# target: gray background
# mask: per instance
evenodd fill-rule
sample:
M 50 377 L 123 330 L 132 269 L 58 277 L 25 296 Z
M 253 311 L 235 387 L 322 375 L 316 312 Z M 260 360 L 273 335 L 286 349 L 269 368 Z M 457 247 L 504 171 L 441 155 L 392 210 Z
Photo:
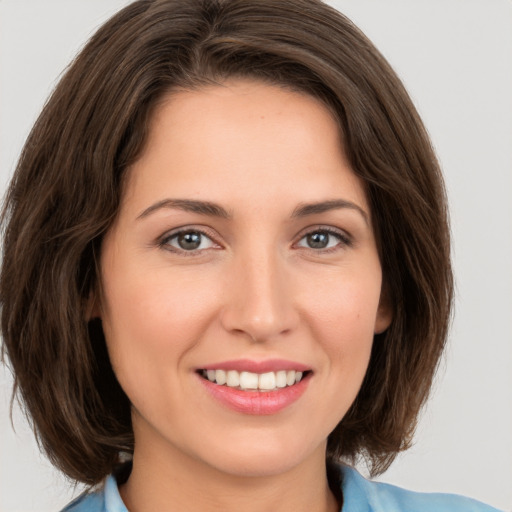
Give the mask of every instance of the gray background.
M 457 285 L 456 314 L 447 351 L 431 402 L 421 418 L 414 448 L 401 456 L 381 479 L 409 488 L 424 491 L 445 491 L 469 495 L 504 509 L 512 510 L 512 211 L 512 3 L 508 0 L 338 0 L 329 2 L 350 17 L 372 39 L 402 77 L 424 119 L 444 168 L 451 206 L 454 257 Z M 102 22 L 128 1 L 115 0 L 0 0 L 0 188 L 3 192 L 25 138 L 44 101 L 69 60 Z M 31 431 L 18 408 L 14 407 L 15 434 L 9 421 L 10 375 L 0 368 L 0 512 L 56 511 L 79 491 L 59 476 L 38 452 Z

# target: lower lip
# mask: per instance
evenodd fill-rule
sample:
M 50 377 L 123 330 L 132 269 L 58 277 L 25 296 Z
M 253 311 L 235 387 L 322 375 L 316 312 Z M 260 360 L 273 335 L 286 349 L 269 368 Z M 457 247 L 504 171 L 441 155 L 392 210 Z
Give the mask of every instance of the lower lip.
M 206 379 L 198 375 L 198 377 L 205 388 L 214 398 L 224 405 L 236 412 L 253 415 L 270 415 L 278 413 L 298 400 L 305 391 L 309 383 L 311 374 L 307 374 L 299 383 L 272 391 L 244 391 L 239 389 L 213 383 Z

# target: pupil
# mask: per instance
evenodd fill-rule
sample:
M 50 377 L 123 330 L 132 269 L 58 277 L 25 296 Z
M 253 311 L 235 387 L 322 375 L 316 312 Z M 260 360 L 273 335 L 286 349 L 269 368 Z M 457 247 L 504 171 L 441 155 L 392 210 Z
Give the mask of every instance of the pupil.
M 312 248 L 318 249 L 325 248 L 328 244 L 329 238 L 329 234 L 324 232 L 317 232 L 311 234 L 307 236 L 308 245 Z
M 196 249 L 200 246 L 201 242 L 201 233 L 190 232 L 179 235 L 178 240 L 179 247 L 185 250 L 189 250 Z

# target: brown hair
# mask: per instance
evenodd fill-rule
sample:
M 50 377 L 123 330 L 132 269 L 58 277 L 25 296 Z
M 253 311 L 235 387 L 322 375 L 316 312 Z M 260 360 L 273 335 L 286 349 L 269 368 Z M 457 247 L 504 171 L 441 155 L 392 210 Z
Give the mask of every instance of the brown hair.
M 443 181 L 429 139 L 415 108 L 395 73 L 366 37 L 343 15 L 317 0 L 139 0 L 126 7 L 99 29 L 73 62 L 51 96 L 27 140 L 7 194 L 2 217 L 5 238 L 0 279 L 1 327 L 7 354 L 15 375 L 15 387 L 33 422 L 39 440 L 53 463 L 72 478 L 94 485 L 120 463 L 120 453 L 134 451 L 129 402 L 111 369 L 100 321 L 86 322 L 89 297 L 99 288 L 98 257 L 103 239 L 118 211 L 123 173 L 139 154 L 147 136 L 149 120 L 158 101 L 171 90 L 196 88 L 232 77 L 255 78 L 301 91 L 321 99 L 335 114 L 341 129 L 345 151 L 354 171 L 365 182 L 383 271 L 385 294 L 394 311 L 390 329 L 375 337 L 369 368 L 356 401 L 328 439 L 328 459 L 367 457 L 375 474 L 385 469 L 400 450 L 408 448 L 420 408 L 426 399 L 446 338 L 452 298 L 452 278 L 449 254 L 449 232 Z

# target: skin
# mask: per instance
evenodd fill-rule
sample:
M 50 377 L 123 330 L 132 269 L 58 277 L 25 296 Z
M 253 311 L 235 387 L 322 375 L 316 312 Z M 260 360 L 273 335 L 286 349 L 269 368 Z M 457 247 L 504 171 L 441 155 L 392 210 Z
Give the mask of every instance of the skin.
M 340 509 L 327 485 L 325 470 L 326 438 L 353 403 L 367 368 L 374 334 L 387 328 L 391 319 L 389 308 L 380 302 L 382 274 L 363 185 L 351 170 L 342 149 L 336 122 L 324 105 L 312 97 L 267 84 L 238 80 L 193 91 L 174 92 L 159 106 L 153 118 L 147 144 L 138 161 L 129 169 L 119 216 L 104 240 L 101 259 L 103 293 L 95 315 L 101 316 L 114 371 L 133 405 L 135 448 L 132 474 L 120 492 L 130 512 L 153 510 L 254 511 L 331 511 Z M 250 415 L 236 412 L 215 401 L 204 389 L 196 370 L 210 363 L 242 358 L 257 361 L 278 358 L 302 363 L 313 369 L 308 388 L 297 401 L 274 415 Z M 230 219 L 157 204 L 169 198 L 214 202 L 227 211 Z M 292 213 L 303 204 L 342 199 L 350 205 L 296 217 Z M 176 228 L 205 231 L 199 248 L 187 251 L 180 248 Z M 306 235 L 323 231 L 329 247 L 313 249 Z M 325 235 L 325 229 L 336 231 L 339 235 Z

